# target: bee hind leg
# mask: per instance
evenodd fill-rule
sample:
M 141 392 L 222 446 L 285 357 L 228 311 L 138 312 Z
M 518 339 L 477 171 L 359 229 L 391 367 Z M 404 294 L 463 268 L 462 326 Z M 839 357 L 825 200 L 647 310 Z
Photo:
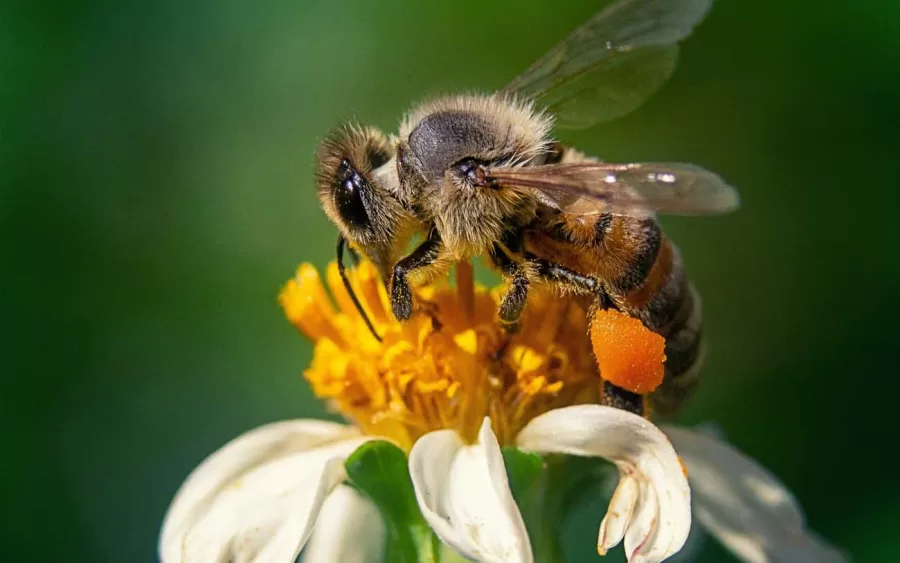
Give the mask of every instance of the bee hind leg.
M 592 294 L 597 297 L 597 303 L 600 309 L 616 308 L 614 302 L 599 280 L 593 277 L 584 275 L 565 267 L 531 255 L 527 254 L 526 259 L 537 267 L 537 274 L 542 278 L 551 282 L 562 284 L 571 287 L 577 291 Z
M 533 256 L 525 256 L 528 260 L 537 266 L 538 275 L 551 282 L 564 284 L 576 290 L 594 295 L 597 300 L 597 306 L 601 309 L 616 308 L 615 304 L 599 280 L 579 273 L 564 267 Z M 602 384 L 602 403 L 617 408 L 642 416 L 648 416 L 649 410 L 646 397 L 629 391 L 605 380 Z
M 647 412 L 646 398 L 642 395 L 631 392 L 604 380 L 602 384 L 602 402 L 603 404 L 624 410 L 640 416 L 646 416 Z

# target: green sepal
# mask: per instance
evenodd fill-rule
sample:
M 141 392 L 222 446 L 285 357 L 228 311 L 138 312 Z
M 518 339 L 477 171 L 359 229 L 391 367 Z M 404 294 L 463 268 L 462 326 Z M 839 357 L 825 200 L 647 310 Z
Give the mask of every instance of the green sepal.
M 518 503 L 525 499 L 539 478 L 545 466 L 543 458 L 538 454 L 522 451 L 514 447 L 502 447 L 502 452 L 510 486 L 514 497 Z
M 534 554 L 535 561 L 557 563 L 565 561 L 563 538 L 566 521 L 584 503 L 602 496 L 602 488 L 610 474 L 610 465 L 601 459 L 556 455 L 543 456 L 509 447 L 502 450 L 511 489 L 525 521 Z
M 547 496 L 552 500 L 553 510 L 563 517 L 576 512 L 580 506 L 600 496 L 608 496 L 608 491 L 603 490 L 610 485 L 610 478 L 615 478 L 616 472 L 613 465 L 601 458 L 555 455 L 548 458 L 548 475 L 546 491 Z
M 359 447 L 347 460 L 345 465 L 350 482 L 377 506 L 385 524 L 386 531 L 384 561 L 402 563 L 422 563 L 439 561 L 440 542 L 436 538 L 420 513 L 410 477 L 405 453 L 388 441 L 370 441 Z

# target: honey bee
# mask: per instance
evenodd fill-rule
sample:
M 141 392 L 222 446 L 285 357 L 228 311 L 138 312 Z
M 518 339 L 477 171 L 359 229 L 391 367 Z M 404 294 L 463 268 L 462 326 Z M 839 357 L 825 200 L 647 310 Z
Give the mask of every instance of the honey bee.
M 712 0 L 618 0 L 587 21 L 498 93 L 448 96 L 416 107 L 406 116 L 395 139 L 369 128 L 344 126 L 325 140 L 318 153 L 318 194 L 325 211 L 340 230 L 337 253 L 340 264 L 346 242 L 366 254 L 378 267 L 388 284 L 393 313 L 402 321 L 415 311 L 409 278 L 425 278 L 444 273 L 453 262 L 486 255 L 508 282 L 509 289 L 501 301 L 499 318 L 513 328 L 526 303 L 530 285 L 543 281 L 593 299 L 595 308 L 613 308 L 634 317 L 666 339 L 666 371 L 662 385 L 649 396 L 655 411 L 672 413 L 695 388 L 703 354 L 700 299 L 686 275 L 677 249 L 661 230 L 654 213 L 712 214 L 729 212 L 738 206 L 738 193 L 715 174 L 693 165 L 674 163 L 606 163 L 587 156 L 552 139 L 553 127 L 582 128 L 623 116 L 639 106 L 664 83 L 674 69 L 678 45 L 707 14 Z M 643 415 L 645 397 L 604 381 L 605 402 Z M 410 254 L 402 255 L 416 233 L 425 237 Z

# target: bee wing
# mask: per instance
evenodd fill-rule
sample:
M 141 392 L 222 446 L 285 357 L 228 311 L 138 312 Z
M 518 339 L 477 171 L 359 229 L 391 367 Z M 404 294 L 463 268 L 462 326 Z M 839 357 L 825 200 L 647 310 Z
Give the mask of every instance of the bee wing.
M 558 125 L 571 128 L 584 128 L 628 114 L 639 106 L 665 82 L 674 70 L 677 57 L 677 42 L 685 38 L 705 16 L 713 0 L 620 0 L 611 4 L 565 38 L 500 92 L 534 100 L 556 116 Z
M 610 212 L 630 215 L 651 212 L 687 215 L 718 214 L 730 212 L 739 206 L 739 197 L 737 191 L 716 174 L 694 165 L 677 163 L 634 163 L 628 164 L 581 162 L 527 167 L 517 167 L 490 169 L 486 171 L 486 180 L 499 186 L 530 189 L 542 203 L 570 214 L 589 215 Z

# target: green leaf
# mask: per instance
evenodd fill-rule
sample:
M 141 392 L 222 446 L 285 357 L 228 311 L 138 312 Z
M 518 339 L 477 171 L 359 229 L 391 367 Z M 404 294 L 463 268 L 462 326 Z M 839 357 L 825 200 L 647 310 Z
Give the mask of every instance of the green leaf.
M 545 465 L 542 457 L 538 454 L 521 451 L 514 447 L 503 447 L 502 453 L 513 496 L 520 505 L 526 498 L 538 480 Z
M 350 480 L 354 486 L 371 499 L 378 508 L 385 523 L 386 531 L 385 561 L 401 563 L 422 563 L 438 561 L 439 543 L 419 511 L 410 477 L 405 453 L 388 441 L 370 441 L 358 448 L 347 460 L 345 466 Z

